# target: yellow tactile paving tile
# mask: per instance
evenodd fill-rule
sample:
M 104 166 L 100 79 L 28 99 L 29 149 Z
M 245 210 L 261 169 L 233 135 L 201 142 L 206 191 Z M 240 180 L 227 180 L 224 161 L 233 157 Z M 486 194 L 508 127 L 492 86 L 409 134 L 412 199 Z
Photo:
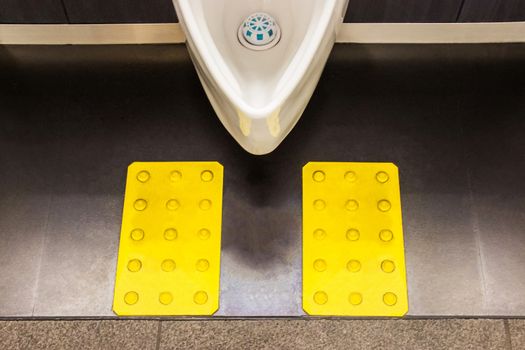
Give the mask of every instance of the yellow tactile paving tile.
M 218 310 L 219 302 L 219 288 L 223 176 L 223 166 L 216 162 L 136 162 L 129 166 L 128 171 L 115 285 L 113 309 L 117 315 L 211 315 Z
M 402 316 L 408 312 L 407 292 L 398 169 L 393 163 L 356 163 L 310 162 L 303 169 L 303 308 L 309 315 L 342 316 Z

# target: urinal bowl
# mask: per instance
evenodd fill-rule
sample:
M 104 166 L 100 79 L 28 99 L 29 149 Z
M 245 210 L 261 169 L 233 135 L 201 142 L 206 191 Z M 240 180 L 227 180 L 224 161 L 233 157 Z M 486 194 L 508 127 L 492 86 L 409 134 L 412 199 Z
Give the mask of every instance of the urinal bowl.
M 253 154 L 265 154 L 274 150 L 284 139 L 298 121 L 314 91 L 335 41 L 336 34 L 346 11 L 348 0 L 173 0 L 186 36 L 189 52 L 205 91 L 213 107 L 224 126 L 244 149 Z M 265 12 L 272 16 L 280 26 L 281 36 L 279 43 L 268 50 L 252 50 L 242 45 L 238 38 L 239 27 L 248 16 L 256 12 Z

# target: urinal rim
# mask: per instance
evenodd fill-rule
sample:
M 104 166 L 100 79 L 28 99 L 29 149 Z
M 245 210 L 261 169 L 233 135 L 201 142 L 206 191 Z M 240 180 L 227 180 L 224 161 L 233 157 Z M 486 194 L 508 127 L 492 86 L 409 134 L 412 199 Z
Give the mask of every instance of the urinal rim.
M 324 0 L 328 4 L 324 9 L 316 27 L 320 29 L 314 31 L 312 38 L 306 45 L 303 41 L 291 62 L 299 57 L 299 64 L 295 66 L 290 64 L 283 76 L 286 75 L 291 66 L 297 70 L 286 83 L 282 93 L 272 100 L 268 105 L 261 108 L 253 107 L 246 103 L 242 97 L 233 89 L 234 85 L 230 83 L 226 84 L 224 80 L 225 74 L 218 69 L 219 64 L 210 64 L 207 62 L 215 62 L 219 59 L 221 65 L 229 69 L 215 45 L 211 48 L 206 44 L 206 40 L 198 29 L 199 27 L 194 16 L 187 16 L 193 13 L 190 2 L 195 0 L 176 0 L 180 9 L 181 21 L 186 31 L 186 35 L 190 38 L 202 57 L 201 63 L 206 65 L 209 72 L 219 87 L 229 100 L 245 114 L 253 119 L 260 119 L 268 117 L 271 113 L 281 107 L 293 92 L 299 83 L 314 59 L 318 49 L 329 28 L 329 24 L 333 14 L 337 8 L 337 4 L 339 0 Z M 297 54 L 306 46 L 305 51 L 301 56 Z M 212 54 L 211 50 L 216 51 L 215 55 Z

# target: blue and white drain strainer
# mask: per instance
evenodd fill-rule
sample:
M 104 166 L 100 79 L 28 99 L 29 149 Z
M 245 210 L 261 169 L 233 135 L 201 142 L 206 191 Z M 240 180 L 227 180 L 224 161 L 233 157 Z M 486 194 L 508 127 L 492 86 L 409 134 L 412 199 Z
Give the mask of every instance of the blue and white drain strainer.
M 268 49 L 274 46 L 279 42 L 281 34 L 280 29 L 273 17 L 266 13 L 259 12 L 251 15 L 244 21 L 239 29 L 238 37 L 240 41 L 245 47 L 256 50 L 263 50 Z

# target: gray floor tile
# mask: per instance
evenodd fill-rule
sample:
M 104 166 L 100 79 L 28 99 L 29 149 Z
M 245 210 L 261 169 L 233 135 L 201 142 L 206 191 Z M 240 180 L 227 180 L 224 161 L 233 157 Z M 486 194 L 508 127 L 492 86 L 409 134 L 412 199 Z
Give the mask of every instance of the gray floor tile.
M 160 349 L 184 349 L 188 348 L 201 349 L 277 349 L 429 349 L 505 349 L 507 345 L 503 321 L 499 320 L 454 320 L 308 320 L 214 321 L 210 322 L 180 321 L 162 322 Z
M 41 277 L 38 284 L 38 292 L 35 298 L 34 314 L 41 316 L 80 316 L 93 314 L 107 316 L 114 316 L 110 306 L 112 305 L 116 262 L 118 247 L 118 238 L 119 226 L 117 217 L 121 212 L 119 200 L 112 196 L 70 195 L 54 199 L 54 203 L 51 207 L 52 214 L 49 215 L 46 236 L 46 243 L 42 253 L 40 272 Z M 61 271 L 54 275 L 52 271 Z
M 36 292 L 44 240 L 44 233 L 49 212 L 50 197 L 45 195 L 32 196 L 24 194 L 20 195 L 7 195 L 3 194 L 0 199 L 0 234 L 1 238 L 0 251 L 0 265 L 3 271 L 0 286 L 0 309 L 3 316 L 32 316 L 34 309 L 34 296 Z M 0 177 L 4 176 L 0 169 Z
M 155 349 L 157 343 L 158 321 L 129 321 L 120 320 L 116 321 L 12 321 L 0 322 L 0 348 L 7 349 L 135 349 Z
M 479 100 L 477 104 L 469 101 L 463 106 L 465 119 L 463 127 L 467 153 L 466 161 L 469 168 L 469 185 L 473 210 L 472 220 L 479 253 L 479 266 L 482 272 L 481 279 L 483 287 L 483 305 L 489 315 L 522 316 L 525 305 L 525 258 L 525 233 L 523 229 L 525 222 L 525 189 L 523 185 L 523 172 L 505 168 L 510 164 L 517 169 L 525 169 L 525 144 L 522 137 L 525 130 L 525 119 L 514 117 L 525 113 L 525 104 L 510 102 L 514 95 L 510 92 L 505 94 L 493 94 L 490 105 L 484 101 Z M 476 117 L 482 110 L 490 117 L 480 119 Z M 492 106 L 505 106 L 496 111 Z
M 525 349 L 525 319 L 521 319 L 517 320 L 509 320 L 509 327 L 511 339 L 511 345 L 513 350 Z

